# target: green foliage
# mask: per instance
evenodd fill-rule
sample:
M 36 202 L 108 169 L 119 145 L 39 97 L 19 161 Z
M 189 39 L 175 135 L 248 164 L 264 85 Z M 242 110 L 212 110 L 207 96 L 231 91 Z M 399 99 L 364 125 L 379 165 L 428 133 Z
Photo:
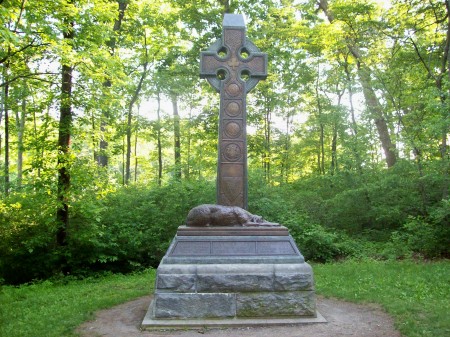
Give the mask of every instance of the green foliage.
M 8 199 L 0 201 L 0 280 L 5 279 L 11 283 L 16 283 L 30 280 L 36 278 L 45 278 L 54 273 L 57 265 L 58 258 L 55 246 L 56 229 L 54 215 L 56 204 L 49 193 L 44 190 L 36 190 L 25 193 L 15 193 L 10 195 Z
M 409 217 L 400 230 L 392 233 L 391 240 L 387 244 L 384 253 L 391 258 L 406 258 L 414 256 L 429 258 L 446 257 L 450 256 L 450 229 L 449 225 L 450 209 L 448 200 L 443 200 L 433 211 L 429 217 Z
M 104 270 L 127 272 L 149 266 L 156 267 L 170 244 L 178 226 L 182 224 L 189 210 L 197 204 L 214 202 L 214 185 L 205 181 L 198 181 L 194 183 L 173 181 L 161 187 L 155 186 L 151 188 L 134 185 L 113 190 L 112 186 L 101 186 L 94 184 L 98 181 L 93 175 L 89 181 L 89 171 L 85 165 L 85 175 L 79 177 L 79 190 L 74 189 L 71 194 L 71 217 L 68 232 L 68 246 L 58 247 L 55 241 L 56 230 L 55 217 L 56 202 L 51 193 L 27 191 L 13 194 L 0 203 L 0 278 L 6 282 L 16 284 L 30 281 L 34 279 L 45 279 L 64 270 L 76 275 L 87 275 Z
M 254 213 L 261 215 L 269 221 L 277 222 L 287 227 L 292 235 L 305 259 L 321 262 L 330 262 L 337 259 L 358 255 L 357 242 L 341 231 L 331 230 L 313 221 L 308 215 L 305 209 L 297 207 L 298 203 L 302 202 L 304 198 L 306 203 L 309 195 L 313 198 L 310 193 L 302 194 L 301 191 L 295 190 L 289 185 L 278 187 L 274 187 L 269 185 L 261 184 L 261 180 L 256 177 L 258 173 L 252 172 L 252 180 L 254 185 L 251 186 L 250 201 L 249 209 Z
M 167 249 L 177 229 L 183 222 L 189 210 L 197 204 L 213 202 L 213 185 L 207 182 L 197 182 L 193 183 L 173 181 L 166 186 L 149 188 L 135 185 L 122 188 L 100 201 L 101 205 L 98 213 L 83 212 L 75 216 L 72 222 L 76 224 L 71 236 L 69 249 L 71 266 L 77 272 L 82 272 L 84 268 L 88 270 L 103 269 L 121 271 L 127 271 L 142 267 L 152 266 L 156 267 Z
M 95 278 L 91 277 L 81 280 L 77 280 L 72 277 L 56 278 L 43 282 L 19 286 L 21 287 L 4 286 L 0 288 L 0 335 L 11 337 L 28 337 L 43 336 L 50 337 L 75 336 L 74 329 L 84 321 L 93 318 L 93 312 L 102 309 L 107 308 L 137 297 L 149 294 L 153 287 L 155 275 L 154 269 L 126 276 L 117 274 Z
M 450 263 L 446 261 L 427 263 L 417 263 L 409 261 L 385 262 L 375 261 L 367 260 L 351 260 L 340 263 L 317 265 L 313 265 L 317 292 L 320 294 L 358 302 L 381 304 L 386 311 L 395 318 L 395 324 L 402 334 L 409 337 L 447 336 L 450 330 L 450 323 L 448 319 L 450 290 Z

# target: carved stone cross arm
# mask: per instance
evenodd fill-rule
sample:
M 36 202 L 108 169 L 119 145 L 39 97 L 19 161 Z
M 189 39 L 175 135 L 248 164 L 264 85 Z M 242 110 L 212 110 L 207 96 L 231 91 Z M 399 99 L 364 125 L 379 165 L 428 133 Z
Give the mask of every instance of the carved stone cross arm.
M 200 68 L 200 77 L 205 78 L 220 94 L 219 141 L 217 188 L 217 203 L 226 206 L 237 206 L 247 209 L 247 151 L 246 128 L 246 95 L 259 81 L 267 77 L 267 54 L 263 53 L 250 41 L 245 36 L 246 30 L 243 15 L 225 14 L 223 22 L 223 32 L 222 37 L 210 46 L 208 50 L 201 53 Z
M 210 46 L 207 51 L 201 52 L 200 67 L 200 78 L 206 78 L 211 85 L 220 93 L 224 84 L 234 82 L 238 82 L 239 89 L 242 89 L 244 94 L 248 93 L 259 81 L 267 77 L 267 54 L 262 52 L 249 40 L 245 36 L 245 23 L 242 15 L 229 14 L 225 14 L 223 24 L 223 36 Z

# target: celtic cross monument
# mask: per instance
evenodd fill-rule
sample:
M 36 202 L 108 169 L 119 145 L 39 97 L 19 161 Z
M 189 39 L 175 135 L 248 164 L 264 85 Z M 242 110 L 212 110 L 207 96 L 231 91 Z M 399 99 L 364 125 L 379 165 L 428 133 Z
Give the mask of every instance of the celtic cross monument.
M 201 53 L 200 68 L 200 76 L 208 81 L 220 94 L 219 138 L 218 155 L 217 190 L 217 204 L 228 206 L 237 206 L 247 209 L 247 153 L 246 130 L 246 95 L 259 81 L 267 77 L 267 54 L 263 53 L 250 41 L 245 36 L 246 30 L 243 15 L 225 14 L 223 22 L 223 36 L 210 46 L 208 50 Z
M 299 324 L 311 322 L 325 322 L 324 318 L 317 312 L 312 268 L 304 259 L 288 229 L 284 226 L 266 221 L 260 216 L 247 212 L 247 153 L 246 130 L 246 95 L 259 81 L 267 77 L 267 56 L 246 38 L 243 15 L 224 14 L 222 37 L 210 46 L 208 50 L 201 53 L 200 76 L 206 79 L 220 94 L 219 138 L 217 180 L 217 204 L 198 205 L 190 210 L 183 225 L 179 226 L 175 237 L 158 267 L 153 299 L 141 325 L 141 329 L 178 329 L 206 327 L 253 326 L 284 324 Z

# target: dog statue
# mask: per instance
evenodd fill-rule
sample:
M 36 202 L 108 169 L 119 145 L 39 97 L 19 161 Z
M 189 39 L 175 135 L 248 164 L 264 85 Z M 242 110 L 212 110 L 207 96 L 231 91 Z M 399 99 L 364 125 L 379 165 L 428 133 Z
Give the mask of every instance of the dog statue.
M 218 227 L 229 226 L 254 227 L 261 226 L 276 227 L 280 224 L 268 222 L 260 216 L 251 214 L 251 213 L 237 206 L 226 206 L 210 204 L 202 204 L 191 209 L 186 220 L 186 226 L 191 227 L 210 227 L 220 226 Z

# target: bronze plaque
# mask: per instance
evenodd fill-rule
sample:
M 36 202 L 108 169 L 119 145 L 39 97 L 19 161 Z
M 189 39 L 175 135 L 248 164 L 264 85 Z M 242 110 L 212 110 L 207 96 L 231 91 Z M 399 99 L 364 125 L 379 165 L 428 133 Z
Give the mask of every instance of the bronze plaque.
M 295 255 L 295 250 L 292 246 L 292 244 L 288 241 L 267 241 L 263 242 L 258 242 L 257 249 L 257 253 L 261 255 Z
M 211 255 L 211 241 L 198 241 L 192 240 L 194 241 L 178 241 L 173 249 L 171 253 L 172 256 L 207 256 Z
M 217 241 L 212 243 L 212 255 L 234 256 L 236 255 L 240 256 L 245 255 L 256 255 L 256 242 L 248 241 L 238 241 L 234 242 L 230 241 Z

